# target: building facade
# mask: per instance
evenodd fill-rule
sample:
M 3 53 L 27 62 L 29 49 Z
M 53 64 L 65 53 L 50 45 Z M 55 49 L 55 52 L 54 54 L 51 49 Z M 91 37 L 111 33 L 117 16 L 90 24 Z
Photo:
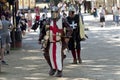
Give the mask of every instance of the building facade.
M 36 0 L 18 0 L 19 5 L 18 3 L 19 10 L 20 9 L 33 9 L 34 8 L 36 4 Z
M 99 8 L 100 5 L 104 7 L 107 11 L 108 13 L 112 13 L 112 8 L 114 5 L 118 5 L 116 6 L 120 7 L 120 0 L 62 0 L 65 1 L 69 2 L 73 1 L 77 1 L 85 3 L 84 2 L 86 3 L 82 5 L 88 9 L 86 10 L 92 10 L 94 8 Z
M 114 5 L 118 5 L 116 6 L 120 7 L 120 0 L 87 0 L 85 1 L 90 1 L 91 2 L 92 10 L 94 7 L 99 8 L 100 5 L 106 8 L 106 9 L 108 13 L 112 13 L 112 8 Z

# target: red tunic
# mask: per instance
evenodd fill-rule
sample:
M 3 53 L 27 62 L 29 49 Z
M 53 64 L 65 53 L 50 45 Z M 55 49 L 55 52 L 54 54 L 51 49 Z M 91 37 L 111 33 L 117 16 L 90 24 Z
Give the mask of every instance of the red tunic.
M 38 21 L 40 20 L 40 16 L 38 15 L 36 15 L 35 20 Z

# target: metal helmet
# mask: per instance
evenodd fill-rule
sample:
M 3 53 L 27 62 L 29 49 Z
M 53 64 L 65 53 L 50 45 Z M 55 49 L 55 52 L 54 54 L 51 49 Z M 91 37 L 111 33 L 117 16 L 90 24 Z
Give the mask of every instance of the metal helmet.
M 69 12 L 69 16 L 73 17 L 73 15 L 74 15 L 76 11 L 74 6 L 72 4 L 71 6 L 69 6 L 68 10 Z
M 72 5 L 70 5 L 68 9 L 69 13 L 70 11 L 75 12 L 76 11 L 74 6 Z
M 59 8 L 57 6 L 53 6 L 51 9 L 51 17 L 52 19 L 56 19 L 59 18 L 60 14 L 59 13 Z

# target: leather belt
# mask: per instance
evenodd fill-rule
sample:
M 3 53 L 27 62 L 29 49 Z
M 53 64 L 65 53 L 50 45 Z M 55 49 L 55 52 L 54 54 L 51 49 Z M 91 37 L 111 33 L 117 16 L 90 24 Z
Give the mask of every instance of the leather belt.
M 50 43 L 60 42 L 62 40 L 60 40 L 51 42 Z

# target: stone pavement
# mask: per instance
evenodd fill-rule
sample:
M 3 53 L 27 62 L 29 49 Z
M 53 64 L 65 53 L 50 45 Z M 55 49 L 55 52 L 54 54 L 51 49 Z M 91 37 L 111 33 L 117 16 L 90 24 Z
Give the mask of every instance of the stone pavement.
M 112 21 L 112 17 L 111 15 L 107 15 L 106 20 L 106 26 L 102 28 L 100 27 L 99 23 L 99 19 L 96 20 L 91 16 L 87 14 L 84 14 L 85 26 L 85 27 L 89 28 L 89 31 L 86 31 L 86 35 L 87 34 L 89 38 L 86 41 L 82 42 L 82 55 L 83 63 L 81 64 L 76 64 L 78 65 L 69 64 L 72 62 L 72 58 L 70 53 L 67 53 L 67 57 L 64 62 L 64 69 L 63 73 L 64 75 L 62 78 L 52 77 L 48 75 L 48 72 L 49 68 L 46 62 L 40 49 L 40 46 L 37 41 L 38 39 L 38 37 L 39 31 L 35 32 L 27 33 L 27 34 L 23 39 L 23 43 L 22 41 L 23 46 L 21 49 L 15 50 L 11 50 L 11 51 L 10 55 L 6 55 L 6 59 L 9 65 L 7 66 L 2 66 L 2 71 L 0 74 L 0 80 L 120 80 L 120 57 L 119 59 L 120 53 L 120 26 L 116 27 L 115 27 L 113 22 Z

